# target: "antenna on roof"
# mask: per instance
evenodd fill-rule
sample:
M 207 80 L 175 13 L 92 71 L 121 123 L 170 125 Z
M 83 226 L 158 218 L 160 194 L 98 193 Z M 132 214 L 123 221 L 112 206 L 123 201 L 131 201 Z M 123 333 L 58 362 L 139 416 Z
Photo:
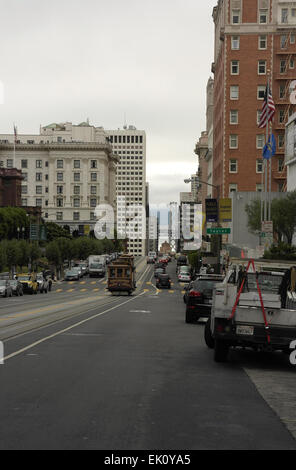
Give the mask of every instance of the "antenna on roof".
M 126 114 L 124 111 L 124 124 L 123 128 L 126 130 L 127 129 Z

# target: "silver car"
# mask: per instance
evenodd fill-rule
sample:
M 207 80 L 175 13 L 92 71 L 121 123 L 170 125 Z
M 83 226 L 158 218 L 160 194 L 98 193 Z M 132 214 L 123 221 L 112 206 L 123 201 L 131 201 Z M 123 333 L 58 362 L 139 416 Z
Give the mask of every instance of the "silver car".
M 0 296 L 5 297 L 11 297 L 13 296 L 13 292 L 12 287 L 10 284 L 9 280 L 0 280 Z

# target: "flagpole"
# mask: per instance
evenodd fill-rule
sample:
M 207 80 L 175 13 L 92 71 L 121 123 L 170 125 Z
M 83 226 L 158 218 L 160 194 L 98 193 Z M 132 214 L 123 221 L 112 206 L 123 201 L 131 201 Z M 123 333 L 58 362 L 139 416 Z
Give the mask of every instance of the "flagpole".
M 15 129 L 15 123 L 14 126 L 14 147 L 13 162 L 13 168 L 17 167 L 16 166 L 16 141 L 15 131 L 16 127 Z

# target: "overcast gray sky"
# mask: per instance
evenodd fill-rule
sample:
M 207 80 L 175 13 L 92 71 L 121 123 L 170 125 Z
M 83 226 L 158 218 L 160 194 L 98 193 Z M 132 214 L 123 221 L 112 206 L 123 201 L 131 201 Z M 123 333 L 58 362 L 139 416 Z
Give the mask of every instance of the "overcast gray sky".
M 91 124 L 109 129 L 123 128 L 125 114 L 128 123 L 147 132 L 147 178 L 150 184 L 150 202 L 155 203 L 165 203 L 179 199 L 179 192 L 189 190 L 189 186 L 183 183 L 184 178 L 197 171 L 197 158 L 194 153 L 195 143 L 205 127 L 206 83 L 211 74 L 210 70 L 213 59 L 213 33 L 212 10 L 217 0 L 109 0 L 52 0 L 48 2 L 37 0 L 1 0 L 0 39 L 0 54 L 1 58 L 0 79 L 4 86 L 4 103 L 0 107 L 0 133 L 12 133 L 14 121 L 20 133 L 39 133 L 39 126 L 55 122 L 72 121 L 75 125 L 89 118 Z

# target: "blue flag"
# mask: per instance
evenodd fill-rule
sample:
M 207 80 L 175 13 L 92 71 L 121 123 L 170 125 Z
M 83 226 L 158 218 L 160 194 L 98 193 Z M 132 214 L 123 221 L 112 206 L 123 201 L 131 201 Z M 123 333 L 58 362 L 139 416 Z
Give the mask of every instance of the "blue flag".
M 273 134 L 269 136 L 268 143 L 264 146 L 263 151 L 263 158 L 268 160 L 273 156 L 275 155 L 276 151 L 276 140 L 274 135 Z

